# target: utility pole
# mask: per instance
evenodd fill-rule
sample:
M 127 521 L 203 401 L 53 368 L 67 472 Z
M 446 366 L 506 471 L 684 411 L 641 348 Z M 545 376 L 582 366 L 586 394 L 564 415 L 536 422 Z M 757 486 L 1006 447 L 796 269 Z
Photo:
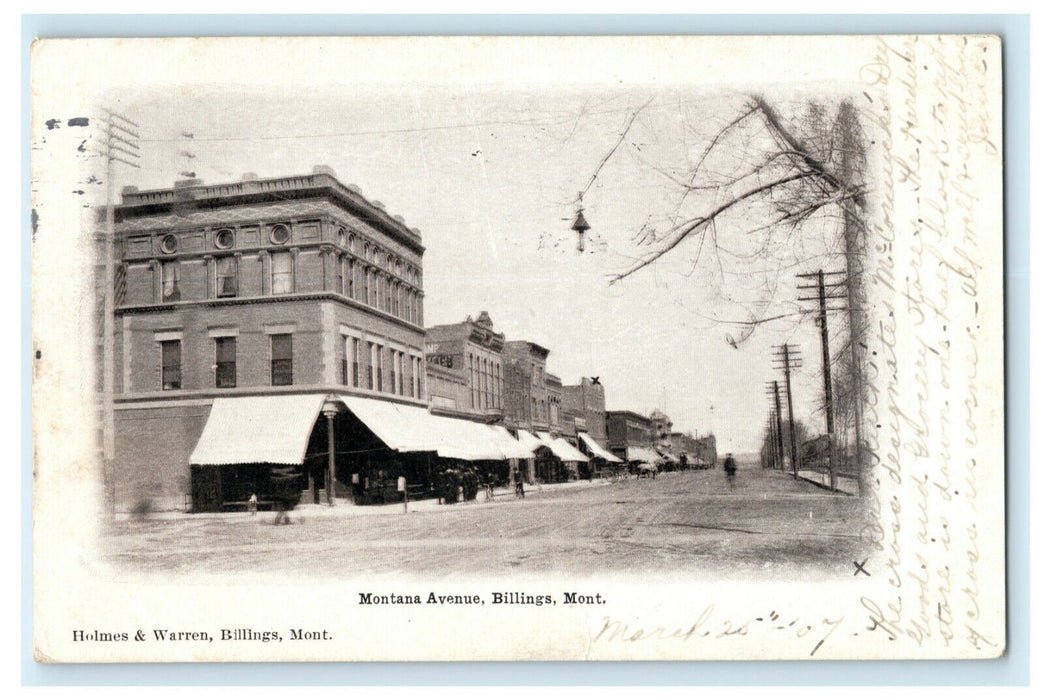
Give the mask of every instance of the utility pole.
M 785 469 L 785 451 L 783 441 L 782 418 L 778 379 L 766 383 L 766 394 L 770 400 L 770 436 L 774 458 L 774 462 L 781 471 Z
M 114 350 L 115 310 L 115 222 L 114 218 L 115 196 L 115 163 L 119 162 L 137 169 L 141 166 L 136 162 L 140 157 L 137 141 L 140 137 L 133 129 L 139 129 L 139 125 L 116 113 L 107 110 L 104 121 L 106 138 L 103 154 L 106 160 L 106 222 L 104 248 L 104 277 L 102 386 L 103 400 L 103 421 L 102 444 L 104 476 L 107 502 L 111 513 L 115 512 L 116 501 L 115 478 L 114 405 L 115 383 Z
M 768 445 L 770 451 L 767 455 L 763 455 L 763 460 L 762 467 L 767 468 L 776 469 L 778 456 L 775 449 L 774 416 L 770 408 L 767 418 L 767 422 L 765 428 Z
M 765 427 L 766 435 L 765 439 L 771 449 L 770 453 L 771 457 L 767 460 L 771 468 L 775 469 L 777 465 L 777 456 L 775 446 L 774 419 L 772 412 L 771 399 L 771 384 L 766 382 L 766 395 L 770 400 L 769 410 Z M 765 446 L 763 440 L 763 448 Z
M 793 408 L 791 378 L 791 370 L 801 368 L 801 359 L 797 353 L 797 349 L 785 342 L 783 345 L 778 347 L 775 357 L 777 364 L 776 369 L 784 371 L 787 398 L 791 457 L 792 475 L 796 479 L 798 475 L 798 451 L 796 442 L 795 423 Z
M 783 444 L 781 412 L 778 380 L 773 381 L 775 411 L 774 412 L 776 423 L 776 437 L 778 445 L 773 445 L 778 448 L 778 452 L 780 459 L 780 469 L 784 469 L 784 457 L 785 453 Z
M 821 269 L 814 273 L 799 274 L 799 278 L 816 280 L 813 285 L 798 286 L 802 290 L 814 290 L 815 297 L 799 297 L 800 301 L 818 301 L 817 324 L 820 328 L 822 352 L 826 423 L 829 446 L 829 470 L 831 491 L 837 489 L 838 461 L 836 432 L 834 416 L 834 403 L 831 373 L 831 366 L 827 312 L 844 310 L 839 308 L 827 309 L 827 299 L 834 300 L 845 298 L 838 294 L 838 289 L 846 285 L 845 279 L 830 283 L 830 294 L 827 293 L 827 285 L 824 280 L 825 275 L 844 275 L 844 272 L 826 273 Z

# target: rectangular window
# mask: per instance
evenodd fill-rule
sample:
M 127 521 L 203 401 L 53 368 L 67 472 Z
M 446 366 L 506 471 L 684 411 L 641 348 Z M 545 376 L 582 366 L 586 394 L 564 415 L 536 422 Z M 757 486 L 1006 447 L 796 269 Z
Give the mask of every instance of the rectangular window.
M 236 386 L 236 337 L 220 337 L 215 339 L 215 351 L 216 361 L 215 384 L 216 388 L 232 388 Z
M 341 361 L 341 385 L 349 385 L 350 348 L 350 342 L 352 339 L 348 336 L 342 336 Z
M 392 349 L 390 352 L 391 357 L 390 372 L 390 376 L 389 393 L 396 393 L 398 384 L 397 382 L 398 376 L 397 368 L 398 358 L 398 352 Z
M 335 260 L 336 272 L 336 290 L 338 294 L 345 294 L 344 283 L 344 268 L 345 264 L 343 256 L 337 256 Z
M 405 374 L 406 370 L 405 365 L 405 356 L 403 352 L 398 353 L 399 373 L 399 381 L 397 387 L 397 392 L 400 396 L 405 394 Z
M 367 374 L 368 381 L 367 386 L 368 390 L 372 390 L 376 387 L 377 382 L 375 377 L 377 373 L 377 368 L 378 346 L 374 343 L 369 343 L 370 355 L 370 370 Z
M 174 390 L 181 389 L 181 341 L 177 340 L 161 341 L 161 381 L 163 390 Z
M 278 252 L 271 255 L 271 286 L 272 294 L 288 294 L 293 292 L 293 274 L 291 253 L 287 252 Z
M 349 259 L 347 262 L 347 286 L 346 295 L 350 298 L 355 299 L 355 267 L 354 260 Z
M 162 301 L 180 301 L 180 271 L 178 262 L 171 261 L 169 262 L 164 262 L 161 269 L 162 275 Z
M 351 352 L 352 364 L 352 387 L 360 387 L 360 348 L 361 342 L 353 337 L 349 337 L 349 347 Z
M 383 391 L 384 381 L 384 350 L 382 346 L 378 345 L 376 347 L 376 358 L 377 356 L 376 371 L 377 382 L 376 391 Z
M 216 261 L 217 267 L 217 297 L 233 297 L 237 296 L 238 284 L 238 276 L 237 261 L 234 256 L 221 257 Z
M 502 390 L 501 386 L 500 365 L 496 364 L 494 367 L 494 408 L 501 408 L 502 395 L 501 394 Z
M 293 384 L 293 357 L 292 334 L 271 334 L 271 382 L 273 386 L 284 386 Z

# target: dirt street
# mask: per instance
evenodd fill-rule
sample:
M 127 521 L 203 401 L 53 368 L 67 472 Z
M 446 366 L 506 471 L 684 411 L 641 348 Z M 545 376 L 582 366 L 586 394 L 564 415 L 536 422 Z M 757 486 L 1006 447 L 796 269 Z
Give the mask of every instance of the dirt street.
M 406 515 L 400 507 L 306 506 L 292 512 L 293 525 L 271 526 L 272 513 L 183 516 L 112 523 L 101 541 L 114 569 L 187 574 L 248 572 L 327 576 L 349 571 L 355 574 L 409 572 L 431 577 L 472 572 L 503 574 L 513 572 L 683 572 L 698 577 L 756 575 L 799 577 L 851 573 L 852 562 L 863 550 L 858 537 L 864 513 L 857 498 L 831 493 L 779 473 L 741 469 L 734 489 L 729 489 L 720 470 L 661 474 L 658 478 L 528 489 L 524 500 L 498 495 L 496 500 L 441 506 L 427 501 Z

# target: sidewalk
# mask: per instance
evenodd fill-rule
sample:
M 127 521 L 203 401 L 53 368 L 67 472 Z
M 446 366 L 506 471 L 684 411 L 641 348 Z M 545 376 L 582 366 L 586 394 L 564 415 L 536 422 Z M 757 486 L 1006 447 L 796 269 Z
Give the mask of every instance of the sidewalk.
M 334 508 L 326 504 L 301 503 L 289 512 L 291 518 L 311 518 L 344 517 L 403 514 L 403 502 L 399 502 L 376 505 L 355 506 L 348 498 L 337 498 Z M 427 512 L 438 511 L 445 512 L 460 508 L 487 508 L 510 503 L 526 503 L 525 499 L 515 499 L 514 487 L 495 488 L 493 500 L 487 500 L 481 490 L 474 501 L 460 501 L 455 504 L 440 504 L 436 497 L 409 502 L 407 512 Z M 147 519 L 154 520 L 197 519 L 216 519 L 239 520 L 254 518 L 270 518 L 274 516 L 274 511 L 261 511 L 255 514 L 247 512 L 214 512 L 190 513 L 179 511 L 150 512 Z M 542 494 L 568 490 L 590 488 L 610 485 L 609 480 L 596 479 L 591 481 L 581 480 L 550 484 L 527 484 L 525 488 L 526 499 L 538 497 Z M 125 512 L 116 516 L 117 520 L 128 520 L 133 517 Z
M 829 490 L 829 473 L 809 470 L 799 470 L 798 476 L 803 480 L 823 488 Z M 837 476 L 837 492 L 849 495 L 858 495 L 859 491 L 858 480 L 844 476 Z

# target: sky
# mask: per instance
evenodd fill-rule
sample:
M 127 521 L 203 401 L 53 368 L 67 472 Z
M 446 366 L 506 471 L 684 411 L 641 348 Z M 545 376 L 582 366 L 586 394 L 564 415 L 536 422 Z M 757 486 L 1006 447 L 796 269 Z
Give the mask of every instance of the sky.
M 161 189 L 191 174 L 209 184 L 235 181 L 249 171 L 263 178 L 310 173 L 320 163 L 420 231 L 424 242 L 425 325 L 457 322 L 486 310 L 506 338 L 531 340 L 551 349 L 547 368 L 568 384 L 597 375 L 606 388 L 607 409 L 665 410 L 678 430 L 716 434 L 720 451 L 755 451 L 760 444 L 768 411 L 764 382 L 783 378 L 773 369 L 772 346 L 785 341 L 799 345 L 806 362 L 794 377 L 795 415 L 815 428 L 824 422 L 822 414 L 811 414 L 823 395 L 818 332 L 811 318 L 796 317 L 797 273 L 844 266 L 835 248 L 836 222 L 815 219 L 789 238 L 749 234 L 767 212 L 742 210 L 704 237 L 687 240 L 653 264 L 617 282 L 612 278 L 655 250 L 672 214 L 691 216 L 721 200 L 719 191 L 698 191 L 682 196 L 684 184 L 715 132 L 744 111 L 748 96 L 744 91 L 597 85 L 502 87 L 451 83 L 435 86 L 373 84 L 292 90 L 185 84 L 158 91 L 145 86 L 122 91 L 118 110 L 138 125 L 141 169 L 120 168 L 117 184 Z M 724 177 L 766 146 L 764 130 L 753 124 L 732 134 L 701 166 L 701 177 L 709 182 Z M 591 226 L 583 254 L 571 229 L 581 190 L 585 217 Z M 788 314 L 744 337 L 752 313 L 762 317 Z M 777 98 L 782 110 L 798 111 L 805 97 L 791 92 Z

